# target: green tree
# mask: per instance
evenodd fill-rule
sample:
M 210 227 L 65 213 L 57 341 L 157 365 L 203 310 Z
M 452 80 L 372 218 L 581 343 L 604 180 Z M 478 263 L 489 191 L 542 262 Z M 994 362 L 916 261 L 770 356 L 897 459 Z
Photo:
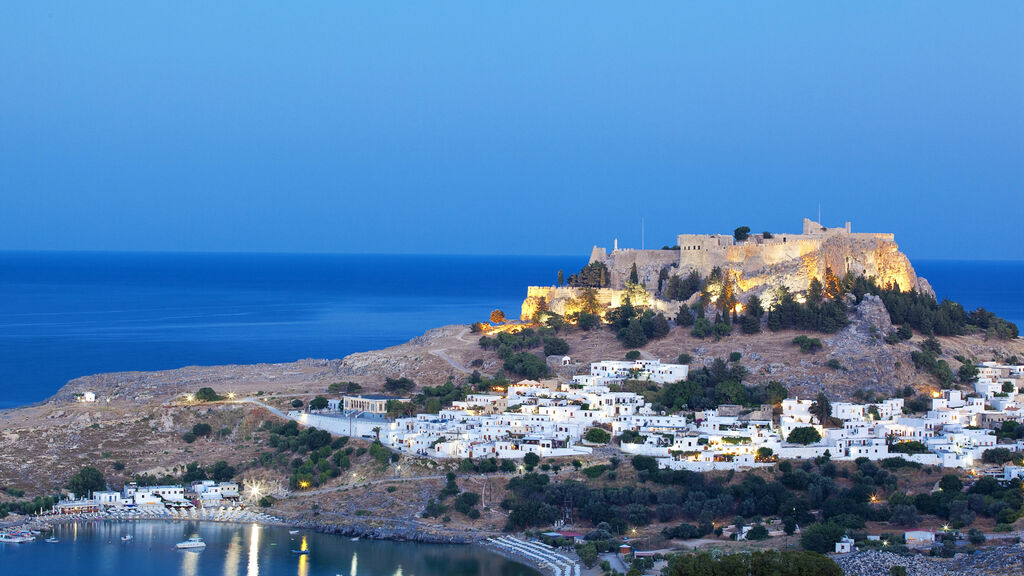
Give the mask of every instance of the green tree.
M 310 401 L 309 406 L 310 410 L 325 410 L 328 406 L 328 400 L 324 397 L 320 396 L 316 396 L 313 400 Z
M 809 412 L 817 418 L 819 423 L 824 426 L 830 421 L 832 412 L 831 404 L 828 398 L 823 392 L 819 392 L 813 403 L 812 403 Z
M 824 554 L 834 551 L 834 545 L 842 538 L 846 531 L 845 528 L 832 522 L 817 522 L 809 525 L 803 530 L 801 538 L 801 546 L 806 550 Z
M 203 423 L 196 423 L 192 429 L 192 433 L 197 436 L 209 436 L 212 432 L 212 428 L 209 424 Z
M 540 461 L 539 457 L 536 453 L 530 452 L 524 455 L 524 465 L 531 469 L 536 466 Z
M 807 294 L 807 301 L 814 304 L 819 304 L 823 301 L 824 293 L 824 286 L 816 277 L 811 280 Z
M 97 469 L 90 466 L 85 466 L 77 473 L 71 477 L 68 483 L 68 489 L 78 497 L 85 497 L 93 492 L 105 490 L 106 485 L 105 480 L 102 473 Z
M 563 355 L 569 352 L 569 344 L 563 339 L 555 337 L 547 337 L 544 342 L 544 352 L 546 356 L 557 355 Z
M 557 273 L 557 284 L 560 288 L 564 283 L 564 279 L 563 272 L 560 268 Z
M 632 265 L 631 270 L 629 276 L 629 283 L 634 284 L 639 284 L 639 280 L 637 267 L 635 261 Z
M 747 226 L 740 226 L 734 230 L 734 237 L 736 241 L 744 241 L 748 239 L 750 231 L 750 228 Z
M 956 474 L 947 474 L 942 477 L 939 483 L 939 487 L 943 492 L 954 493 L 958 493 L 962 491 L 963 487 L 963 482 Z
M 593 427 L 588 429 L 584 436 L 584 439 L 591 443 L 600 444 L 607 444 L 611 439 L 610 433 L 603 429 L 597 427 Z
M 491 312 L 489 319 L 492 324 L 501 325 L 506 321 L 506 315 L 501 309 L 496 309 Z
M 822 440 L 820 434 L 815 427 L 799 427 L 794 429 L 793 429 L 787 438 L 787 442 L 795 444 L 799 444 L 808 445 Z

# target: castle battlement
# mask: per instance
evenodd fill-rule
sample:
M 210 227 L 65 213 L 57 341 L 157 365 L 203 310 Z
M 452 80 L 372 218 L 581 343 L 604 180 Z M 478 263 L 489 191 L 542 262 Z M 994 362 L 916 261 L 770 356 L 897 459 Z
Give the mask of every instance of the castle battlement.
M 804 217 L 800 234 L 778 233 L 767 239 L 760 234 L 753 234 L 743 241 L 737 241 L 732 234 L 681 234 L 677 236 L 678 250 L 651 250 L 619 249 L 617 243 L 610 254 L 605 248 L 593 247 L 590 262 L 600 261 L 607 265 L 611 274 L 610 283 L 613 288 L 623 287 L 634 264 L 642 281 L 649 287 L 656 286 L 658 276 L 663 268 L 670 267 L 670 274 L 684 274 L 693 269 L 706 276 L 716 267 L 733 272 L 744 279 L 743 285 L 751 288 L 784 285 L 795 291 L 805 290 L 812 278 L 824 278 L 827 268 L 837 275 L 849 273 L 875 277 L 884 284 L 895 283 L 905 290 L 920 288 L 929 293 L 931 288 L 919 282 L 907 258 L 898 250 L 892 233 L 867 233 L 853 232 L 851 223 L 847 222 L 841 227 L 829 228 Z

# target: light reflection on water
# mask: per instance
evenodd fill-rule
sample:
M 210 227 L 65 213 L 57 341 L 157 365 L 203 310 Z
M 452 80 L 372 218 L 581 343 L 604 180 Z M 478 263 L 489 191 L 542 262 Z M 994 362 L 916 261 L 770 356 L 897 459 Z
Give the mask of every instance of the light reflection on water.
M 256 524 L 252 524 L 250 531 L 250 542 L 248 558 L 247 572 L 247 576 L 258 576 L 259 572 L 259 560 L 258 562 L 260 535 L 261 528 Z
M 301 576 L 455 576 L 495 575 L 504 576 L 538 576 L 534 570 L 475 547 L 368 541 L 351 542 L 348 538 L 318 533 L 290 535 L 285 528 L 253 525 L 182 522 L 140 521 L 136 522 L 87 522 L 56 526 L 54 535 L 61 541 L 53 545 L 40 540 L 27 544 L 0 544 L 0 572 L 1 576 L 55 575 L 123 576 L 127 574 L 145 574 L 152 576 L 276 576 L 293 572 Z M 208 546 L 200 552 L 177 550 L 174 545 L 193 535 L 202 536 Z M 134 537 L 129 543 L 120 540 L 127 533 Z M 291 550 L 306 550 L 307 554 L 295 555 Z M 247 553 L 245 566 L 241 563 L 243 553 Z

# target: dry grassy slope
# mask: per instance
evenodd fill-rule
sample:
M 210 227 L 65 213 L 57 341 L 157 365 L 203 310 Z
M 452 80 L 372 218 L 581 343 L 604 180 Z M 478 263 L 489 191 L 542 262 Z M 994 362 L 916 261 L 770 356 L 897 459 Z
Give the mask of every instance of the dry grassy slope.
M 354 354 L 340 360 L 304 360 L 292 363 L 240 366 L 194 367 L 163 371 L 104 374 L 74 379 L 44 404 L 0 412 L 0 485 L 9 484 L 41 493 L 63 485 L 73 472 L 86 463 L 98 463 L 115 483 L 120 478 L 110 466 L 115 460 L 126 463 L 126 473 L 172 471 L 190 461 L 209 463 L 222 459 L 235 463 L 251 460 L 262 448 L 249 438 L 249 428 L 266 418 L 261 409 L 240 406 L 190 407 L 178 404 L 183 394 L 205 386 L 245 396 L 255 395 L 284 410 L 292 399 L 323 394 L 331 381 L 357 381 L 368 391 L 380 391 L 385 377 L 409 376 L 422 385 L 438 385 L 450 377 L 464 379 L 473 360 L 483 360 L 482 372 L 491 373 L 502 365 L 495 353 L 480 348 L 467 326 L 448 326 L 432 330 L 405 344 L 378 351 Z M 787 384 L 793 393 L 808 395 L 824 389 L 834 399 L 845 399 L 857 388 L 872 389 L 884 395 L 909 384 L 925 390 L 934 386 L 931 376 L 914 371 L 909 353 L 917 348 L 917 340 L 890 347 L 872 334 L 871 325 L 885 327 L 885 318 L 870 307 L 856 311 L 854 324 L 839 334 L 819 335 L 825 348 L 816 354 L 803 354 L 790 342 L 799 331 L 745 335 L 738 332 L 719 341 L 694 339 L 687 329 L 673 328 L 668 336 L 641 349 L 646 356 L 672 361 L 684 352 L 693 355 L 696 366 L 738 350 L 743 356 L 742 362 L 751 372 L 751 384 L 776 380 Z M 951 356 L 959 353 L 978 360 L 1000 359 L 1012 354 L 1024 357 L 1024 341 L 986 341 L 979 336 L 940 339 L 953 370 L 960 366 Z M 584 368 L 589 361 L 622 357 L 625 350 L 608 329 L 589 332 L 571 331 L 562 335 L 569 341 L 573 358 Z M 185 445 L 179 437 L 199 420 L 209 421 L 215 430 L 227 425 L 233 432 L 227 439 Z M 74 401 L 74 392 L 95 391 L 100 401 L 87 405 Z M 847 370 L 835 371 L 825 365 L 830 358 L 838 359 Z

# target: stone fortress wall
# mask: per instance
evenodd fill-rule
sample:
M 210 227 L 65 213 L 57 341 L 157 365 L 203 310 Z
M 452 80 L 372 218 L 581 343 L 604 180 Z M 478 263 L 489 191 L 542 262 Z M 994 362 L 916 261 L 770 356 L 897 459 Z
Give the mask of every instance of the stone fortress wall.
M 825 283 L 827 268 L 840 278 L 848 272 L 874 278 L 885 286 L 895 282 L 904 291 L 914 290 L 933 295 L 933 290 L 925 279 L 917 276 L 909 260 L 899 249 L 891 233 L 853 233 L 849 221 L 843 227 L 827 228 L 805 217 L 801 234 L 776 234 L 766 239 L 760 234 L 752 234 L 745 241 L 736 241 L 732 235 L 714 235 L 678 234 L 678 248 L 655 250 L 619 249 L 616 242 L 611 252 L 596 246 L 591 251 L 590 262 L 602 262 L 610 269 L 609 287 L 597 291 L 598 302 L 604 307 L 617 307 L 628 293 L 634 304 L 645 305 L 670 315 L 678 309 L 678 303 L 668 303 L 658 298 L 658 278 L 662 269 L 668 268 L 670 275 L 684 276 L 694 269 L 706 278 L 716 266 L 730 274 L 741 298 L 754 293 L 765 298 L 783 285 L 793 292 L 805 292 L 814 277 Z M 542 300 L 556 313 L 565 314 L 578 311 L 579 288 L 553 287 L 530 287 L 522 308 L 523 319 L 531 318 Z M 634 263 L 638 273 L 638 279 L 646 288 L 625 289 Z
M 741 291 L 758 293 L 784 285 L 794 291 L 805 291 L 813 277 L 824 281 L 827 267 L 840 277 L 847 272 L 875 278 L 885 284 L 896 283 L 903 290 L 915 289 L 931 293 L 931 288 L 923 278 L 918 278 L 906 256 L 900 252 L 892 233 L 854 233 L 848 221 L 843 227 L 827 228 L 816 222 L 804 217 L 801 234 L 776 234 L 767 239 L 757 232 L 744 241 L 736 241 L 731 234 L 678 234 L 678 249 L 664 250 L 621 250 L 616 247 L 610 254 L 603 248 L 593 247 L 590 262 L 602 261 L 609 267 L 611 288 L 622 288 L 628 279 L 632 266 L 636 264 L 640 281 L 650 289 L 656 289 L 659 271 L 669 265 L 671 274 L 684 275 L 695 269 L 705 278 L 715 266 L 732 272 Z

